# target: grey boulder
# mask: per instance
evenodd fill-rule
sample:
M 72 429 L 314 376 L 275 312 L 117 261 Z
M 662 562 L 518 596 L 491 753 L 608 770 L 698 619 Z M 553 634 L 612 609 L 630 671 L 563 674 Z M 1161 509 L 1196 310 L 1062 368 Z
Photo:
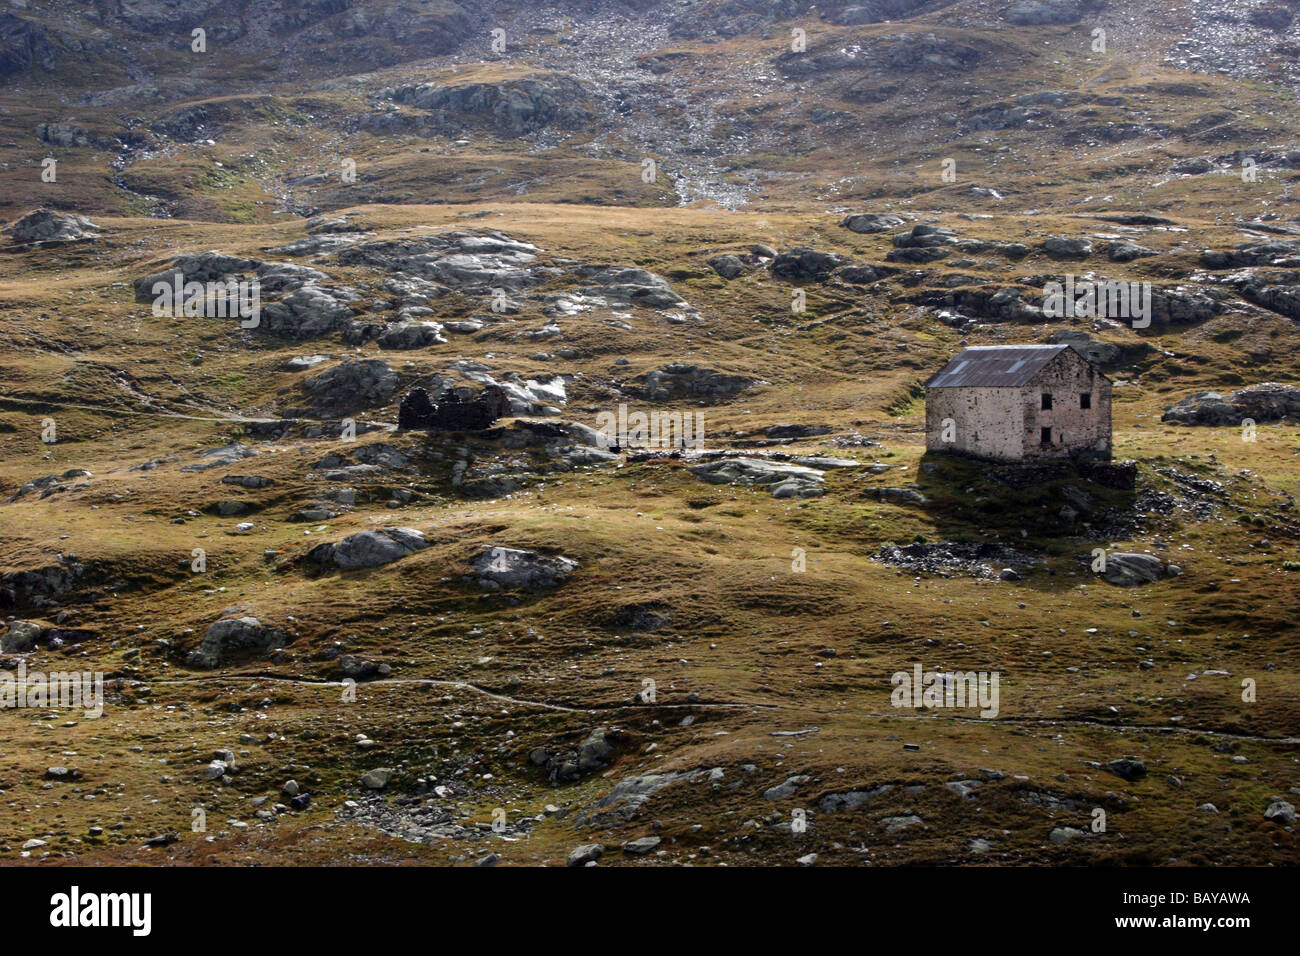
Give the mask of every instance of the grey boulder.
M 543 556 L 530 551 L 501 547 L 492 547 L 479 554 L 470 563 L 480 587 L 489 590 L 505 588 L 537 588 L 554 587 L 561 583 L 579 566 L 577 561 L 563 556 Z
M 370 568 L 390 563 L 428 546 L 423 534 L 416 529 L 401 527 L 386 527 L 382 529 L 366 530 L 346 537 L 336 544 L 322 545 L 312 551 L 309 556 L 318 563 L 331 564 L 341 569 Z

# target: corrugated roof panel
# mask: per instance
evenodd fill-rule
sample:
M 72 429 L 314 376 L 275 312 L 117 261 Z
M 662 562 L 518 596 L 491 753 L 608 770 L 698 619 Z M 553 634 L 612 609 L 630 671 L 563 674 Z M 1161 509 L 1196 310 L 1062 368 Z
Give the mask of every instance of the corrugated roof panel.
M 1029 383 L 1040 370 L 1070 346 L 1062 344 L 1030 346 L 988 346 L 967 348 L 925 383 L 927 388 L 966 387 L 1019 387 Z

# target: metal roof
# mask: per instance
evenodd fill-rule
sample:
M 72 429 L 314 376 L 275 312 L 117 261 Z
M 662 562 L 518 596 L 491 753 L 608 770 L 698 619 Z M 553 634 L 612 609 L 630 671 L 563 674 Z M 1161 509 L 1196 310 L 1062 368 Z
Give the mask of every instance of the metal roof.
M 1018 387 L 1026 385 L 1052 360 L 1071 346 L 1064 344 L 1055 345 L 970 347 L 964 350 L 924 384 L 926 388 L 965 387 Z

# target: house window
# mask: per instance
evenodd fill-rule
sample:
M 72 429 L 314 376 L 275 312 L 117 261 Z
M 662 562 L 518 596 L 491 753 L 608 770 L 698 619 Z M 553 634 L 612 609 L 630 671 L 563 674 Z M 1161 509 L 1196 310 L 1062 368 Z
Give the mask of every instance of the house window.
M 1051 427 L 1044 427 L 1040 429 L 1040 445 L 1051 445 Z
M 1049 393 L 1042 393 L 1041 398 L 1041 410 L 1052 410 L 1052 395 Z
M 1080 409 L 1091 409 L 1091 393 L 1085 393 L 1080 393 Z

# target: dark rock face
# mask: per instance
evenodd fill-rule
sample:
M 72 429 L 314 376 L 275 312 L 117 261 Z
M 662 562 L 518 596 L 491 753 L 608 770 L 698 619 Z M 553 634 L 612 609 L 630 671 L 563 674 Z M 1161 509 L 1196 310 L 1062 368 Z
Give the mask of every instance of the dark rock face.
M 511 404 L 504 390 L 495 385 L 487 385 L 476 398 L 469 399 L 458 388 L 447 391 L 437 405 L 430 399 L 426 389 L 415 387 L 403 398 L 399 409 L 398 422 L 399 430 L 425 429 L 430 430 L 480 430 L 488 428 L 500 418 L 511 414 Z
M 312 395 L 314 407 L 324 411 L 348 412 L 387 404 L 397 386 L 397 376 L 385 362 L 376 359 L 348 360 L 304 382 L 303 389 Z
M 1003 18 L 1013 24 L 1026 26 L 1043 25 L 1059 25 L 1077 23 L 1087 14 L 1094 12 L 1103 5 L 1097 0 L 1016 0 L 1002 14 Z
M 50 39 L 44 27 L 37 23 L 20 18 L 6 11 L 0 14 L 0 76 L 6 76 L 27 71 L 36 65 L 48 73 L 56 68 L 60 51 Z
M 381 94 L 393 102 L 413 106 L 432 115 L 414 120 L 416 126 L 455 131 L 468 124 L 489 125 L 505 135 L 519 136 L 550 126 L 574 130 L 594 121 L 593 114 L 583 105 L 587 97 L 586 87 L 571 77 L 551 76 L 544 79 L 527 78 L 499 83 L 476 83 L 457 86 L 444 86 L 430 83 L 393 88 Z M 412 124 L 412 119 L 401 119 L 391 113 L 378 113 L 367 117 L 364 126 L 378 132 L 389 132 L 395 124 Z
M 0 575 L 0 607 L 13 608 L 38 608 L 67 601 L 84 582 L 87 568 L 72 556 L 65 556 L 59 564 L 32 571 L 14 571 Z

